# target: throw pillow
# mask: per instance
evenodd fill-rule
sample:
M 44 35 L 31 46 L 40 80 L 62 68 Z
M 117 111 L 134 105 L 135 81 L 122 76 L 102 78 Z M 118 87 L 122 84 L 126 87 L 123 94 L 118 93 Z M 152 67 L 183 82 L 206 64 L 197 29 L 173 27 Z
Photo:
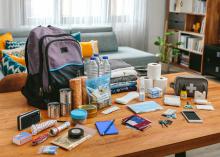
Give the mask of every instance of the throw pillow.
M 25 51 L 25 47 L 21 47 L 14 49 L 10 49 L 7 50 L 5 49 L 0 52 L 7 54 L 8 55 L 13 55 L 19 57 L 24 57 Z
M 26 73 L 15 73 L 17 74 L 13 74 L 6 76 L 1 80 L 0 81 L 0 93 L 11 92 L 17 91 L 21 91 L 21 90 L 24 86 L 26 81 L 27 75 Z
M 89 58 L 94 54 L 99 52 L 98 49 L 98 41 L 91 40 L 93 41 L 85 42 L 80 42 L 81 49 L 83 58 Z
M 13 74 L 17 73 L 26 72 L 26 67 L 16 62 L 11 58 L 10 57 L 9 55 L 3 53 L 2 66 L 2 70 L 5 76 L 6 75 Z
M 3 53 L 8 54 L 6 55 L 12 56 L 13 59 L 21 64 L 25 66 L 26 65 L 25 63 L 24 54 L 25 48 L 23 47 L 19 47 L 19 48 L 8 50 L 5 49 L 5 50 L 0 51 L 0 55 L 1 57 Z M 2 56 L 0 59 L 0 62 L 2 62 Z
M 20 47 L 24 47 L 25 46 L 25 42 L 17 41 L 9 41 L 7 40 L 5 45 L 5 49 L 15 49 Z
M 0 51 L 4 49 L 5 49 L 5 45 L 7 40 L 9 41 L 13 41 L 13 38 L 11 33 L 9 32 L 7 33 L 6 33 L 0 36 Z
M 79 42 L 81 42 L 81 34 L 82 33 L 79 32 L 71 34 L 73 38 Z
M 9 55 L 11 58 L 13 60 L 18 63 L 19 63 L 24 66 L 26 66 L 25 59 L 24 57 L 18 57 L 13 55 Z

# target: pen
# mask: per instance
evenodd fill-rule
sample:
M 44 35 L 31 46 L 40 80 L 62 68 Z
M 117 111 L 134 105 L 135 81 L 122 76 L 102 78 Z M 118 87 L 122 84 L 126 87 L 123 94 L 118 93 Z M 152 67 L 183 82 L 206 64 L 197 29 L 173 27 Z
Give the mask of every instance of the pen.
M 105 130 L 102 135 L 105 135 L 113 124 L 115 120 L 114 118 L 109 125 Z

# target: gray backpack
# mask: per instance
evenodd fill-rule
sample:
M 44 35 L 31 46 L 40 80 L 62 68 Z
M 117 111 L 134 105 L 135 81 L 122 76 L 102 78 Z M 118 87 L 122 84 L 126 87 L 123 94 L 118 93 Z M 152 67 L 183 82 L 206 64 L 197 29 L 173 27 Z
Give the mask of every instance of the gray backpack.
M 23 95 L 28 99 L 29 104 L 39 108 L 46 109 L 48 102 L 59 101 L 59 89 L 69 87 L 69 80 L 75 77 L 79 76 L 83 74 L 83 63 L 80 45 L 71 35 L 66 33 L 62 30 L 58 28 L 50 26 L 46 27 L 39 26 L 31 31 L 28 38 L 25 49 L 25 57 L 28 74 L 27 80 L 25 85 L 22 91 Z

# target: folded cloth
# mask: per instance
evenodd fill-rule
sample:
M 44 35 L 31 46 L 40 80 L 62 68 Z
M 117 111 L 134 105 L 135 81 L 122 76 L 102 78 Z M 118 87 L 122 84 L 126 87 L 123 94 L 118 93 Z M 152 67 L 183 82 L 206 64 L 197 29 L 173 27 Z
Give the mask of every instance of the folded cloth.
M 111 87 L 111 89 L 121 88 L 122 87 L 135 86 L 137 85 L 137 81 L 130 81 L 128 82 L 123 82 L 115 83 L 110 85 Z
M 111 72 L 115 72 L 127 70 L 135 70 L 135 68 L 133 67 L 128 67 L 126 68 L 122 68 L 111 70 Z
M 111 84 L 121 82 L 135 81 L 137 80 L 137 76 L 135 75 L 131 75 L 127 76 L 123 76 L 114 78 L 111 78 Z
M 131 65 L 127 63 L 122 60 L 114 59 L 110 60 L 109 61 L 109 62 L 111 66 L 111 70 L 119 69 L 124 68 L 133 67 Z
M 137 89 L 137 87 L 135 86 L 130 86 L 126 87 L 122 87 L 114 89 L 111 89 L 111 93 L 114 94 L 119 93 L 132 91 L 136 91 Z
M 111 78 L 115 78 L 125 76 L 133 75 L 137 76 L 137 72 L 134 70 L 122 70 L 124 71 L 111 72 Z

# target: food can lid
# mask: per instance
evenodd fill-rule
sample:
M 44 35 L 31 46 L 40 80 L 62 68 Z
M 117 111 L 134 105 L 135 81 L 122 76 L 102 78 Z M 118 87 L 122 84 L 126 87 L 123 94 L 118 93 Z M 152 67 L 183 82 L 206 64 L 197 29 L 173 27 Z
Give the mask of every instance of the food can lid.
M 83 109 L 74 109 L 76 110 L 72 110 L 71 113 L 71 117 L 74 119 L 83 120 L 87 118 L 87 111 Z

